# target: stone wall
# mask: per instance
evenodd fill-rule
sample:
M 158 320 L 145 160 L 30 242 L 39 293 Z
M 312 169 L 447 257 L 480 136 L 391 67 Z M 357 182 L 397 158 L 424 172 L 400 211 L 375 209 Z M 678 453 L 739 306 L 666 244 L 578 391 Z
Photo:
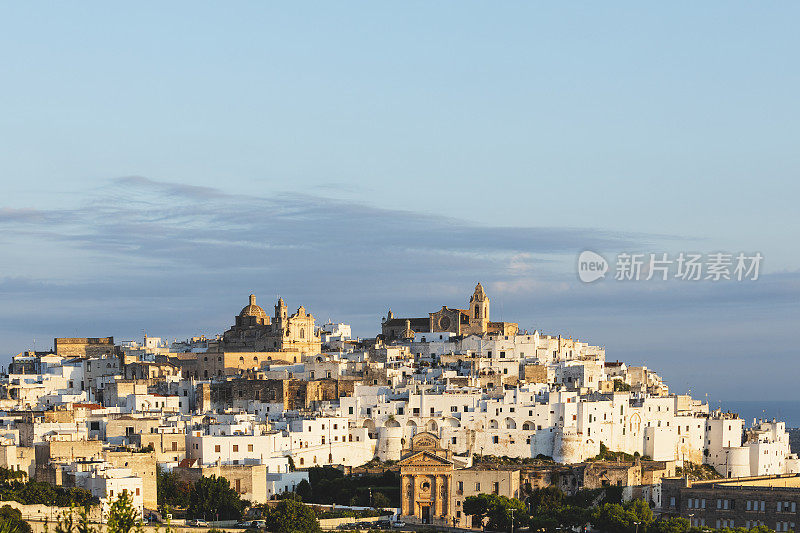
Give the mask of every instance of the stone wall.
M 172 470 L 182 481 L 193 484 L 203 477 L 209 477 L 213 476 L 225 478 L 233 489 L 237 490 L 241 497 L 255 503 L 266 503 L 268 499 L 267 494 L 267 474 L 265 465 L 211 465 L 213 466 L 197 467 L 193 468 L 177 467 Z
M 103 338 L 54 338 L 54 350 L 57 355 L 68 357 L 80 357 L 84 358 L 91 357 L 98 357 L 105 354 L 113 354 L 115 350 L 113 337 L 107 337 Z
M 547 369 L 546 365 L 530 364 L 526 364 L 524 367 L 524 378 L 527 383 L 548 383 Z
M 52 507 L 47 505 L 37 504 L 26 505 L 15 501 L 0 501 L 0 507 L 7 505 L 19 510 L 22 514 L 22 518 L 29 521 L 35 531 L 44 531 L 44 521 L 47 520 L 50 524 L 50 530 L 51 532 L 58 517 L 68 515 L 71 511 L 74 512 L 74 520 L 77 521 L 78 517 L 77 511 L 68 507 Z M 88 514 L 90 520 L 96 522 L 101 518 L 101 506 L 97 505 L 89 507 Z M 40 521 L 38 529 L 36 526 L 38 521 Z
M 235 379 L 220 383 L 214 383 L 210 386 L 209 399 L 209 406 L 218 407 L 232 406 L 234 401 L 282 402 L 285 410 L 304 410 L 310 408 L 317 402 L 336 400 L 342 396 L 353 393 L 355 382 L 351 380 L 343 380 L 325 379 L 309 381 L 294 379 Z
M 683 478 L 669 478 L 663 480 L 661 501 L 663 513 L 668 516 L 680 516 L 691 519 L 695 525 L 703 525 L 714 528 L 723 526 L 722 521 L 727 521 L 727 527 L 747 527 L 747 522 L 752 523 L 758 521 L 774 530 L 779 522 L 788 524 L 786 530 L 797 529 L 789 524 L 797 522 L 796 516 L 800 499 L 800 477 L 793 475 L 785 476 L 706 481 L 688 481 Z M 795 512 L 791 512 L 791 505 L 787 508 L 784 502 L 795 503 Z M 758 502 L 758 508 L 754 510 L 754 502 Z M 781 501 L 781 511 L 777 510 Z M 718 527 L 717 520 L 721 522 Z
M 61 461 L 70 462 L 83 459 L 99 459 L 102 454 L 103 442 L 98 440 L 79 440 L 77 441 L 51 441 L 36 443 L 35 448 L 36 462 L 43 465 L 49 462 L 59 462 Z
M 142 479 L 143 487 L 143 502 L 145 509 L 157 510 L 157 502 L 156 453 L 152 452 L 107 451 L 105 454 L 106 461 L 118 468 L 127 468 L 132 470 L 133 475 Z

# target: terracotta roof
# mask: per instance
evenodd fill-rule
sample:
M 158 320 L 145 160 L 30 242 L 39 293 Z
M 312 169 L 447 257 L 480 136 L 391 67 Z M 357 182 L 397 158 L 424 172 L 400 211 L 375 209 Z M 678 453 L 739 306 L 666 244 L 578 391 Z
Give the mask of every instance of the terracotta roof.
M 77 408 L 96 409 L 100 409 L 103 407 L 99 404 L 93 403 L 75 403 L 77 404 L 73 404 L 73 408 Z

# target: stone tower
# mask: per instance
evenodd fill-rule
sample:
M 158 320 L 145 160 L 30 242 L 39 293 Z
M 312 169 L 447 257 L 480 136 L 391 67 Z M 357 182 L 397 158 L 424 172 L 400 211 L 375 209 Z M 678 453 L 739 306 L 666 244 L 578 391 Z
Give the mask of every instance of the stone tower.
M 279 297 L 277 304 L 275 306 L 275 321 L 278 330 L 282 330 L 286 327 L 288 314 L 286 305 L 283 299 Z
M 488 297 L 485 293 L 481 283 L 477 283 L 474 292 L 469 301 L 469 316 L 470 330 L 474 333 L 486 333 L 490 317 L 490 301 Z

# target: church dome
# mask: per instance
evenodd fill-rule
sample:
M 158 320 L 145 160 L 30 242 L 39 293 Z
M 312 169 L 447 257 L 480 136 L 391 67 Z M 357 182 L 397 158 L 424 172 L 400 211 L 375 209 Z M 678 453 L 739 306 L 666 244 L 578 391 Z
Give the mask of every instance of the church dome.
M 239 316 L 244 317 L 250 316 L 265 319 L 267 316 L 263 308 L 256 304 L 256 299 L 255 295 L 250 294 L 250 303 L 242 309 Z

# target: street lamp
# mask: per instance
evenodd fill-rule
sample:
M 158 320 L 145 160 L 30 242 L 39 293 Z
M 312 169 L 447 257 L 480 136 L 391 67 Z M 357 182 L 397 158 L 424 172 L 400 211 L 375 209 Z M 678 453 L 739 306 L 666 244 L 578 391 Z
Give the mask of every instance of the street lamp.
M 638 533 L 638 525 L 641 523 L 638 521 L 634 521 L 634 523 L 636 527 L 635 532 Z
M 510 509 L 511 513 L 511 533 L 513 533 L 514 529 L 514 509 L 513 507 Z

